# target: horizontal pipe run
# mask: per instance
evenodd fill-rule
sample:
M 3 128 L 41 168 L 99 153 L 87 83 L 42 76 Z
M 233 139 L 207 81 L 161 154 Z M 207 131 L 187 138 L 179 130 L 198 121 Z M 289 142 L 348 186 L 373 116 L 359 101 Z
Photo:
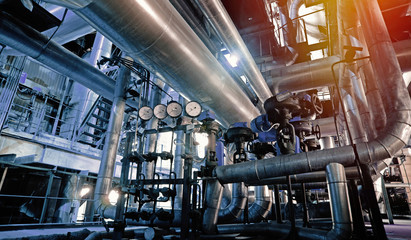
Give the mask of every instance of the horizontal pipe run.
M 275 94 L 287 90 L 296 92 L 328 86 L 332 86 L 334 84 L 331 70 L 331 66 L 335 63 L 341 60 L 338 56 L 331 56 L 325 58 L 314 60 L 308 62 L 300 63 L 285 67 L 283 66 L 279 67 L 279 66 L 268 67 L 270 70 L 264 74 L 266 74 L 267 83 L 271 90 Z M 393 43 L 396 54 L 398 60 L 402 71 L 405 72 L 411 71 L 411 39 Z M 335 72 L 338 72 L 339 65 L 335 65 Z
M 3 12 L 0 15 L 0 42 L 32 58 L 81 84 L 97 93 L 113 100 L 114 95 L 115 81 L 107 76 L 102 72 L 87 62 L 48 38 L 32 28 L 22 23 L 18 20 Z M 128 100 L 127 104 L 138 109 L 138 103 L 135 101 Z
M 236 122 L 250 121 L 260 113 L 246 95 L 224 69 L 196 34 L 168 1 L 155 1 L 143 0 L 139 1 L 129 0 L 96 0 L 83 7 L 74 9 L 75 12 L 135 60 L 140 63 L 182 95 L 191 100 L 195 100 L 216 113 L 222 125 L 227 126 Z M 77 2 L 80 6 L 82 1 L 71 1 Z

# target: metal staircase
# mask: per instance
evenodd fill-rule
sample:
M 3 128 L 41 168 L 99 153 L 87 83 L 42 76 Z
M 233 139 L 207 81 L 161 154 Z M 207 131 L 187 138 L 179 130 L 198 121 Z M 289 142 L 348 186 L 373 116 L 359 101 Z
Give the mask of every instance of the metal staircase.
M 110 113 L 112 105 L 112 101 L 107 99 L 102 96 L 99 96 L 93 105 L 80 126 L 78 132 L 76 141 L 81 143 L 89 145 L 96 148 L 102 149 L 110 117 Z

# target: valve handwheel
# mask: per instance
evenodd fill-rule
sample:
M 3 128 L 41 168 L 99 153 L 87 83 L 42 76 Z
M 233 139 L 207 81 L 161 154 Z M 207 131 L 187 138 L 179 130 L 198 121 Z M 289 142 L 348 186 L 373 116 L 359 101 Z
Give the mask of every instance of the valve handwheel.
M 318 140 L 321 139 L 321 133 L 320 126 L 317 124 L 315 127 L 313 132 Z
M 313 94 L 311 98 L 311 101 L 313 105 L 314 109 L 317 114 L 322 114 L 323 110 L 323 106 L 320 100 L 316 94 Z

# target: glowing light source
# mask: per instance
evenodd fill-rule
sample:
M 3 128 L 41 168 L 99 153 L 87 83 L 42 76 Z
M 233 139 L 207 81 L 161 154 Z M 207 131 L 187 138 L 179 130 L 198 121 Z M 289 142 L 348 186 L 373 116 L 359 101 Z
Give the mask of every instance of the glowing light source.
M 119 193 L 115 190 L 111 190 L 108 196 L 108 197 L 110 204 L 115 205 L 117 202 L 119 195 Z
M 80 197 L 82 197 L 86 195 L 86 194 L 90 192 L 90 188 L 89 187 L 85 187 L 81 189 L 83 190 L 80 191 Z
M 247 83 L 247 78 L 243 75 L 240 76 L 240 77 L 244 83 Z
M 225 57 L 232 67 L 237 67 L 238 58 L 234 55 L 230 54 L 224 54 Z

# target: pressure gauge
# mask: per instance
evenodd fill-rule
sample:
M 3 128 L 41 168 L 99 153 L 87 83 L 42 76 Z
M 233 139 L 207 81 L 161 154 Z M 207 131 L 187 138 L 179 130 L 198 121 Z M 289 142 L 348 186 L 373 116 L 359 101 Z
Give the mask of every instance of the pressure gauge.
M 171 101 L 168 105 L 167 108 L 167 112 L 170 117 L 174 118 L 178 118 L 182 113 L 183 109 L 182 110 L 182 105 L 175 101 Z
M 160 120 L 162 120 L 166 118 L 167 116 L 167 107 L 163 104 L 158 104 L 158 105 L 154 107 L 154 116 Z
M 199 103 L 195 101 L 190 101 L 192 102 L 188 102 L 185 107 L 185 111 L 188 116 L 194 118 L 198 117 L 201 113 L 202 112 L 202 108 L 200 104 Z
M 148 106 L 144 106 L 140 108 L 138 114 L 141 119 L 145 121 L 146 121 L 150 120 L 153 116 L 153 110 Z

